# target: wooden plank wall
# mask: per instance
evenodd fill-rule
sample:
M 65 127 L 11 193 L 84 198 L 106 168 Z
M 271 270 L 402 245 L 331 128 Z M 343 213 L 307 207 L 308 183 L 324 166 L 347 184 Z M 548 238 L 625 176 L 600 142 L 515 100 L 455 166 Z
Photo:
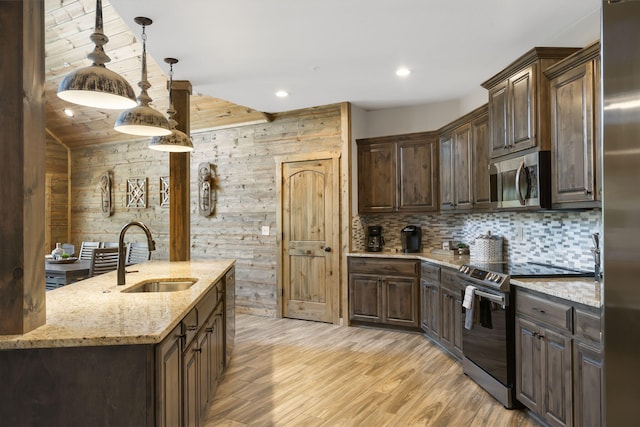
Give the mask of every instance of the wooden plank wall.
M 50 138 L 47 138 L 45 152 L 46 167 L 45 178 L 45 253 L 50 253 L 55 246 L 56 242 L 64 243 L 68 241 L 69 228 L 68 201 L 69 197 L 68 193 L 69 185 L 68 167 L 67 150 L 61 145 Z
M 275 114 L 269 123 L 226 129 L 200 132 L 192 131 L 195 150 L 191 156 L 191 259 L 236 258 L 236 301 L 238 312 L 272 316 L 277 316 L 276 283 L 276 175 L 274 156 L 282 156 L 291 154 L 341 150 L 343 133 L 340 104 Z M 72 150 L 72 239 L 76 245 L 83 240 L 115 241 L 119 230 L 128 220 L 138 219 L 150 226 L 158 247 L 151 259 L 168 259 L 169 209 L 159 207 L 159 177 L 169 174 L 168 154 L 147 149 L 147 140 L 91 146 Z M 210 162 L 216 166 L 219 179 L 218 201 L 215 214 L 210 217 L 199 216 L 197 206 L 197 165 L 202 162 Z M 125 208 L 127 177 L 148 177 L 148 207 L 144 209 Z M 105 169 L 113 172 L 114 190 L 113 194 L 114 214 L 108 218 L 101 217 L 98 177 Z M 261 236 L 261 228 L 264 224 L 271 227 L 270 236 Z M 127 240 L 136 240 L 136 228 L 128 231 Z

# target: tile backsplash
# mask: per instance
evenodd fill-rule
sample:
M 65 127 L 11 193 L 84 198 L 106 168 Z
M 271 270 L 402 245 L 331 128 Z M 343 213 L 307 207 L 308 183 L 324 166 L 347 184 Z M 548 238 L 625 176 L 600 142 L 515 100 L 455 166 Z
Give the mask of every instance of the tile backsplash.
M 595 232 L 601 232 L 602 214 L 600 210 L 581 211 L 513 212 L 417 215 L 383 214 L 354 216 L 353 221 L 352 247 L 356 251 L 363 251 L 365 247 L 366 231 L 369 225 L 382 225 L 385 242 L 385 249 L 401 249 L 400 230 L 407 224 L 422 226 L 422 243 L 425 252 L 441 247 L 443 241 L 463 242 L 472 246 L 472 254 L 475 238 L 490 231 L 492 235 L 503 238 L 503 256 L 505 261 L 530 261 L 548 263 L 573 268 L 593 270 L 594 263 L 590 249 L 593 245 L 591 235 Z

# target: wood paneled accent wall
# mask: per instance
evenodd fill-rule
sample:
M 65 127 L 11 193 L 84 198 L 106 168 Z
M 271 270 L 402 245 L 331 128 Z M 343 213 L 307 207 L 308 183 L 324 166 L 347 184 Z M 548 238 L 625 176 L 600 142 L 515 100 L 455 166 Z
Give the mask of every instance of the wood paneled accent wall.
M 276 166 L 274 157 L 293 154 L 342 150 L 344 133 L 344 104 L 325 106 L 275 114 L 272 121 L 268 123 L 205 132 L 192 131 L 195 150 L 191 155 L 191 259 L 236 258 L 236 302 L 238 312 L 270 316 L 277 316 L 276 249 Z M 148 150 L 146 140 L 90 146 L 72 150 L 72 240 L 76 245 L 83 240 L 115 241 L 122 226 L 129 220 L 138 219 L 149 226 L 157 243 L 157 249 L 152 255 L 152 259 L 169 259 L 169 209 L 159 207 L 159 178 L 169 175 L 169 154 Z M 219 182 L 215 214 L 206 218 L 198 215 L 197 200 L 197 164 L 207 161 L 216 166 Z M 148 207 L 143 209 L 126 208 L 126 180 L 130 177 L 148 177 Z M 113 171 L 113 194 L 114 214 L 108 218 L 101 217 L 98 177 L 105 170 Z M 260 235 L 263 224 L 270 226 L 270 235 Z M 135 239 L 136 228 L 127 233 L 127 241 Z
M 45 253 L 51 252 L 57 242 L 63 243 L 68 242 L 70 237 L 69 222 L 69 193 L 68 158 L 66 147 L 47 137 L 45 151 L 45 160 L 46 166 L 45 171 Z

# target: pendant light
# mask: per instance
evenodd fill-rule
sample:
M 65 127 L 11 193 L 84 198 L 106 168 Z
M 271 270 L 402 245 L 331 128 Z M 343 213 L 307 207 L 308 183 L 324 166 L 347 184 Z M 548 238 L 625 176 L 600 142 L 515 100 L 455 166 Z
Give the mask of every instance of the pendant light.
M 177 63 L 179 59 L 171 58 L 165 58 L 164 61 L 170 65 L 170 70 L 169 74 L 170 78 L 169 85 L 169 108 L 167 111 L 171 130 L 171 134 L 166 136 L 157 136 L 152 138 L 149 143 L 149 148 L 160 151 L 175 152 L 188 152 L 193 151 L 193 145 L 190 136 L 174 127 L 178 124 L 174 117 L 176 112 L 174 108 L 172 94 L 173 64 Z
M 104 64 L 111 60 L 105 52 L 103 47 L 109 40 L 103 31 L 102 0 L 97 0 L 94 32 L 90 36 L 91 41 L 95 44 L 94 50 L 87 56 L 92 62 L 90 66 L 77 69 L 70 73 L 63 79 L 58 88 L 57 94 L 59 98 L 72 103 L 90 107 L 106 109 L 121 109 L 130 108 L 136 105 L 135 93 L 131 85 L 120 75 L 106 68 Z
M 146 26 L 151 25 L 153 21 L 145 17 L 135 17 L 135 22 L 142 26 L 142 39 L 143 43 L 142 62 L 142 72 L 141 81 L 137 84 L 141 89 L 140 95 L 137 97 L 138 105 L 121 113 L 115 122 L 114 129 L 120 132 L 133 135 L 144 136 L 154 136 L 169 135 L 171 132 L 168 120 L 163 114 L 148 106 L 152 99 L 148 95 L 147 91 L 151 86 L 147 79 L 146 46 L 146 35 L 145 30 Z

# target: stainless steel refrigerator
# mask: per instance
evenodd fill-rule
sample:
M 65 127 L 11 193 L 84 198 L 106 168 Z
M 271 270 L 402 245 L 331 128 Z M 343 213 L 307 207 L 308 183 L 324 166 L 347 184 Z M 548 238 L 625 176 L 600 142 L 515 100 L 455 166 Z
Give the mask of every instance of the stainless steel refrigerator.
M 604 407 L 607 426 L 640 425 L 640 0 L 604 0 L 602 12 L 602 36 L 603 118 L 603 212 L 604 332 Z

